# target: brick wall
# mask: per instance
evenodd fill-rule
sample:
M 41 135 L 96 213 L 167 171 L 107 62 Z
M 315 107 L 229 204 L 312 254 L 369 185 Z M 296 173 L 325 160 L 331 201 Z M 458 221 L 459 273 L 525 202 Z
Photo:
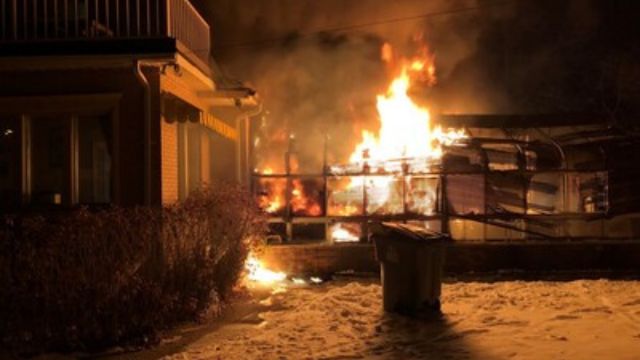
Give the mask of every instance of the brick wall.
M 599 242 L 551 242 L 539 243 L 533 242 L 491 243 L 453 243 L 447 247 L 445 263 L 445 274 L 452 275 L 470 273 L 487 273 L 505 271 L 516 271 L 523 275 L 557 271 L 592 272 L 598 270 L 614 272 L 639 274 L 640 243 L 625 241 L 621 242 L 607 241 Z M 373 244 L 324 244 L 290 245 L 269 245 L 260 257 L 268 268 L 294 275 L 304 274 L 323 275 L 342 271 L 371 272 L 378 272 L 379 265 L 375 258 Z
M 161 123 L 161 162 L 162 184 L 162 204 L 169 204 L 177 201 L 179 197 L 178 170 L 178 132 L 177 123 L 170 124 L 163 120 Z
M 264 254 L 262 254 L 261 259 L 268 268 L 279 271 L 283 271 L 290 274 L 309 274 L 318 275 L 331 274 L 337 272 L 351 270 L 359 272 L 368 272 L 377 270 L 378 264 L 375 260 L 373 246 L 366 244 L 311 244 L 307 245 L 280 245 L 268 246 Z

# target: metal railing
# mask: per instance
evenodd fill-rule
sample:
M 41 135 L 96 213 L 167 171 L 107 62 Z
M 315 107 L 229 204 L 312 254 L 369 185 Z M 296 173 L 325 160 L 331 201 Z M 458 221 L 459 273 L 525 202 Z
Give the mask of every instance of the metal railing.
M 183 43 L 188 49 L 188 50 L 208 64 L 210 53 L 210 29 L 208 24 L 188 0 L 165 0 L 167 4 L 167 19 L 168 35 L 174 37 Z
M 210 27 L 188 0 L 0 0 L 0 43 L 33 41 L 94 39 L 98 38 L 127 39 L 174 37 L 183 44 L 187 50 L 207 62 L 210 54 Z

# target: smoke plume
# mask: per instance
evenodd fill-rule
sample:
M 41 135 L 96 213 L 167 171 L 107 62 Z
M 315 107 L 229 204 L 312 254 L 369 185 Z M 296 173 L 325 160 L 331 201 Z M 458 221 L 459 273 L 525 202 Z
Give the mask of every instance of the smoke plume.
M 263 99 L 266 111 L 258 122 L 263 132 L 258 147 L 269 162 L 283 164 L 280 158 L 287 147 L 287 136 L 294 133 L 300 161 L 314 172 L 320 170 L 325 139 L 329 138 L 329 162 L 343 161 L 359 138 L 358 130 L 364 127 L 376 130 L 375 96 L 385 88 L 389 80 L 380 57 L 380 46 L 389 41 L 398 51 L 410 54 L 414 50 L 416 34 L 421 34 L 435 55 L 438 81 L 437 86 L 413 91 L 417 100 L 426 104 L 436 113 L 512 113 L 587 112 L 608 113 L 615 117 L 637 110 L 640 84 L 640 72 L 634 60 L 638 54 L 637 6 L 620 1 L 576 0 L 559 1 L 543 0 L 469 0 L 447 1 L 404 0 L 400 1 L 372 0 L 347 1 L 343 0 L 201 0 L 198 5 L 212 24 L 214 56 L 229 75 L 245 81 L 256 88 Z

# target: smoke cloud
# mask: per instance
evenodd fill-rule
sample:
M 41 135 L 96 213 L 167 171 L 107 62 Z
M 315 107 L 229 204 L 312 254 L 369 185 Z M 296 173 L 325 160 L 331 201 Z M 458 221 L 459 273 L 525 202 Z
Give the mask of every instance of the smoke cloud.
M 346 1 L 342 0 L 203 0 L 195 2 L 212 24 L 214 56 L 230 76 L 246 81 L 256 88 L 264 101 L 266 111 L 261 123 L 264 133 L 258 146 L 271 163 L 278 162 L 286 148 L 288 133 L 295 134 L 300 163 L 314 169 L 300 169 L 316 172 L 320 171 L 325 138 L 330 138 L 330 162 L 343 161 L 359 138 L 358 130 L 363 127 L 376 130 L 375 96 L 383 91 L 389 81 L 380 57 L 380 47 L 387 41 L 397 50 L 409 54 L 415 50 L 414 36 L 421 33 L 436 57 L 438 83 L 435 87 L 414 90 L 417 100 L 426 104 L 436 113 L 481 113 L 608 112 L 614 115 L 636 110 L 639 97 L 640 75 L 634 59 L 638 54 L 637 6 L 620 1 L 576 0 L 560 1 L 542 0 L 470 0 L 444 1 L 405 0 L 399 1 L 375 0 Z M 440 15 L 386 23 L 382 20 L 401 18 L 434 13 Z M 371 24 L 370 26 L 334 31 L 355 24 Z

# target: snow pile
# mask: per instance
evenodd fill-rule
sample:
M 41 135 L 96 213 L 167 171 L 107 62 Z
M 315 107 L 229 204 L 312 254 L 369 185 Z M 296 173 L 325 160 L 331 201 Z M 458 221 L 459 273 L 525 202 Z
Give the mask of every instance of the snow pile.
M 228 324 L 189 345 L 181 352 L 166 359 L 347 359 L 356 358 L 379 359 L 422 359 L 426 358 L 451 359 L 546 359 L 555 358 L 578 359 L 640 359 L 640 281 L 599 281 L 463 283 L 445 284 L 443 290 L 443 317 L 434 319 L 413 319 L 382 313 L 380 285 L 372 282 L 329 282 L 317 287 L 290 288 L 285 292 L 277 292 L 261 302 L 265 310 L 258 314 L 261 321 Z

